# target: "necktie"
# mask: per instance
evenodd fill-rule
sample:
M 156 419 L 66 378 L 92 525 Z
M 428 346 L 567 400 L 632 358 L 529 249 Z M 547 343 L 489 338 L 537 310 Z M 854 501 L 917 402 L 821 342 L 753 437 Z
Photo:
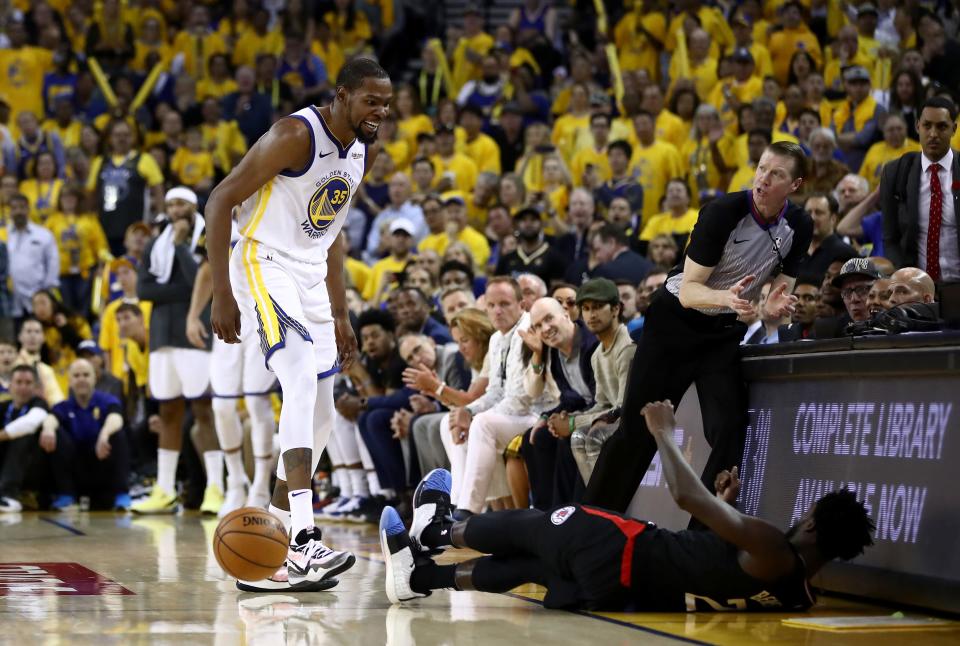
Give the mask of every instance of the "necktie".
M 927 167 L 930 174 L 930 189 L 931 193 L 926 248 L 926 271 L 934 281 L 939 281 L 941 276 L 940 265 L 940 252 L 939 241 L 942 222 L 942 204 L 943 198 L 939 175 L 941 167 L 937 162 Z

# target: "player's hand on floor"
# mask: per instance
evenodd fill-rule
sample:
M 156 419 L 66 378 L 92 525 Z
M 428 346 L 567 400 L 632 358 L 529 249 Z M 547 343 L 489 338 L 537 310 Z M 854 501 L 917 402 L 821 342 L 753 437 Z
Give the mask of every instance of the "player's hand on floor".
M 227 289 L 214 293 L 211 311 L 211 326 L 215 334 L 226 343 L 239 343 L 240 339 L 241 323 L 240 311 L 232 292 Z
M 658 402 L 651 402 L 645 405 L 641 411 L 642 416 L 643 415 L 650 433 L 654 435 L 665 433 L 672 433 L 676 425 L 673 406 L 669 399 Z
M 741 488 L 741 482 L 739 478 L 737 466 L 733 466 L 731 470 L 724 470 L 717 474 L 714 485 L 717 498 L 729 504 L 734 504 Z

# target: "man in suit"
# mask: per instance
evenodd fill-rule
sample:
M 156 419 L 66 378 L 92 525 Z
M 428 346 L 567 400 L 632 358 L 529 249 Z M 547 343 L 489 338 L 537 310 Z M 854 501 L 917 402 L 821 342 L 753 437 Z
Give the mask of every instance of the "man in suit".
M 815 338 L 814 329 L 814 322 L 817 317 L 818 308 L 820 297 L 820 286 L 822 282 L 818 277 L 806 275 L 799 277 L 793 291 L 793 295 L 798 299 L 795 311 L 792 316 L 793 321 L 787 325 L 781 325 L 778 332 L 780 342 L 789 342 Z
M 881 179 L 880 200 L 883 214 L 885 254 L 897 268 L 914 266 L 925 270 L 935 282 L 960 279 L 960 230 L 957 226 L 957 215 L 960 210 L 960 157 L 949 147 L 956 130 L 957 107 L 945 97 L 932 97 L 925 102 L 917 123 L 922 153 L 909 153 L 886 165 Z

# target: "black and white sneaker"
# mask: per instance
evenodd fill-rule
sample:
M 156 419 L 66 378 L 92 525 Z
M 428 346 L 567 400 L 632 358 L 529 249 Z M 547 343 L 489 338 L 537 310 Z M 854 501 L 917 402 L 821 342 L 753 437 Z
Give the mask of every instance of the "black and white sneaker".
M 427 559 L 417 554 L 409 536 L 396 510 L 389 506 L 382 511 L 379 528 L 381 547 L 386 566 L 385 589 L 388 599 L 395 604 L 430 595 L 414 592 L 411 587 L 411 579 L 418 558 Z
M 332 578 L 345 571 L 354 565 L 356 558 L 351 552 L 333 550 L 322 543 L 322 534 L 320 529 L 316 527 L 310 527 L 300 531 L 289 547 L 287 559 L 288 580 L 291 585 L 298 585 L 305 582 L 320 582 Z
M 419 550 L 438 554 L 442 549 L 434 549 L 423 545 L 422 538 L 423 530 L 435 524 L 449 524 L 453 522 L 451 497 L 452 477 L 449 470 L 438 468 L 427 474 L 418 485 L 413 494 L 413 518 L 409 534 L 414 546 Z
M 288 573 L 288 563 L 286 562 L 271 576 L 266 579 L 255 581 L 236 580 L 237 589 L 244 592 L 262 593 L 317 592 L 328 590 L 338 585 L 339 579 L 332 577 L 328 577 L 319 581 L 303 581 L 295 585 L 290 583 Z

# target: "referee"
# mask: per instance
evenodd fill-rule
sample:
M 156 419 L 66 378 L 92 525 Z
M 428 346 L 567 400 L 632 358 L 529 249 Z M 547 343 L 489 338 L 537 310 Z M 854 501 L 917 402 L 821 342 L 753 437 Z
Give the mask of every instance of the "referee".
M 712 449 L 701 479 L 711 491 L 717 474 L 741 461 L 746 425 L 746 391 L 741 376 L 738 352 L 746 328 L 736 317 L 750 311 L 750 303 L 770 276 L 776 276 L 764 308 L 773 319 L 792 313 L 797 299 L 792 294 L 798 267 L 811 241 L 812 218 L 786 198 L 800 188 L 808 163 L 799 145 L 779 141 L 767 147 L 758 164 L 752 190 L 728 194 L 704 207 L 692 232 L 683 264 L 672 269 L 664 286 L 652 299 L 628 378 L 619 429 L 606 441 L 588 485 L 583 503 L 624 512 L 658 449 L 640 413 L 645 404 L 663 399 L 678 403 L 692 382 L 697 385 L 705 436 Z

